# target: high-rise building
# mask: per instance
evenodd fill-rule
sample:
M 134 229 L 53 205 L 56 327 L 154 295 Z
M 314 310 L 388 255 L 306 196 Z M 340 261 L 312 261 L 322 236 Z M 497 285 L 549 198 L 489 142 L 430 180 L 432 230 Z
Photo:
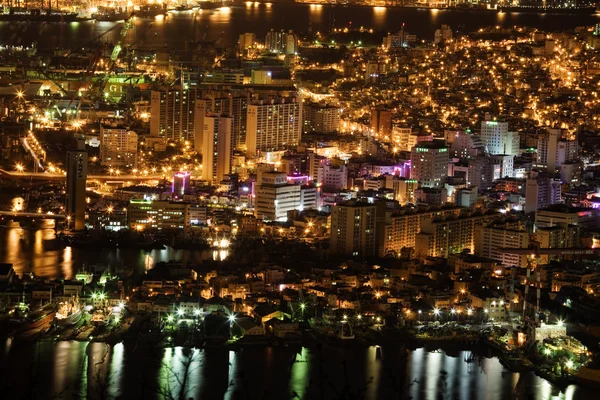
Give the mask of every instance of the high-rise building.
M 498 154 L 512 155 L 515 156 L 519 155 L 520 147 L 520 137 L 518 133 L 514 132 L 509 132 L 507 122 L 501 122 L 489 120 L 486 120 L 481 122 L 481 130 L 480 134 L 483 144 L 486 146 L 488 153 L 493 155 Z
M 331 220 L 331 229 L 330 252 L 333 254 L 341 254 L 351 256 L 367 257 L 376 255 L 376 206 L 372 204 L 359 202 L 350 202 L 341 204 L 334 205 L 332 209 Z
M 438 188 L 443 187 L 448 175 L 448 165 L 449 161 L 448 154 L 448 149 L 442 141 L 434 141 L 432 142 L 423 142 L 412 148 L 411 153 L 411 179 L 416 179 L 424 187 Z
M 220 182 L 226 175 L 231 173 L 232 157 L 232 140 L 233 118 L 227 115 L 209 114 L 204 118 L 203 137 L 203 149 L 202 154 L 203 160 L 202 179 L 207 181 L 211 184 Z
M 485 146 L 483 143 L 481 136 L 472 134 L 467 132 L 456 132 L 452 135 L 451 140 L 447 140 L 450 145 L 450 156 L 452 157 L 465 159 L 474 157 L 481 156 L 485 153 Z
M 291 54 L 295 54 L 297 51 L 297 38 L 293 31 L 286 32 L 282 30 L 278 31 L 270 30 L 272 31 L 267 32 L 265 39 L 265 49 L 276 53 Z
M 529 178 L 526 179 L 525 198 L 524 212 L 527 213 L 535 212 L 539 209 L 545 208 L 551 205 L 560 203 L 562 199 L 561 190 L 561 184 L 560 180 L 532 171 Z
M 194 118 L 195 102 L 197 95 L 197 89 L 178 86 L 162 88 L 151 92 L 151 104 L 150 135 L 163 137 L 169 140 L 177 141 L 194 140 Z
M 332 105 L 310 103 L 303 105 L 303 132 L 306 133 L 312 132 L 327 133 L 333 133 L 338 131 L 340 123 L 340 115 L 339 108 Z
M 530 246 L 529 233 L 522 222 L 513 220 L 506 220 L 477 227 L 475 238 L 475 254 L 486 258 L 495 260 L 501 263 L 505 266 L 512 266 L 527 267 L 528 259 L 527 261 L 528 254 L 514 254 L 504 249 L 526 249 Z
M 577 248 L 581 246 L 580 242 L 580 227 L 576 225 L 559 224 L 554 226 L 537 228 L 535 234 L 535 238 L 541 248 L 557 249 L 564 248 Z M 561 255 L 540 254 L 539 264 L 543 265 L 548 263 L 552 260 L 561 258 Z
M 282 150 L 296 146 L 300 142 L 302 124 L 301 103 L 295 98 L 284 98 L 282 99 L 267 101 L 259 101 L 248 105 L 246 137 L 246 151 L 249 156 L 254 157 L 257 153 Z
M 66 209 L 69 227 L 75 230 L 83 230 L 85 226 L 86 198 L 86 191 L 88 156 L 83 137 L 75 139 L 75 145 L 73 149 L 67 151 L 66 168 L 66 201 L 67 199 Z
M 255 188 L 255 216 L 260 219 L 269 220 L 278 220 L 283 221 L 287 220 L 287 213 L 301 207 L 300 201 L 301 199 L 301 186 L 288 183 L 286 174 L 279 172 L 262 172 L 260 181 Z
M 490 159 L 495 168 L 494 175 L 494 180 L 507 177 L 513 177 L 514 163 L 514 156 L 510 155 L 491 155 Z
M 250 100 L 249 93 L 241 94 L 237 94 L 225 92 L 214 96 L 206 96 L 201 99 L 196 100 L 195 122 L 194 120 L 195 132 L 194 149 L 201 154 L 203 143 L 202 138 L 204 123 L 204 118 L 208 113 L 225 114 L 231 116 L 233 120 L 232 125 L 232 145 L 234 150 L 246 151 L 247 108 Z
M 421 221 L 428 218 L 456 216 L 460 214 L 460 208 L 456 207 L 432 209 L 428 207 L 427 209 L 402 208 L 393 212 L 386 218 L 385 239 L 385 251 L 383 255 L 388 254 L 400 254 L 403 248 L 415 248 L 416 236 L 421 230 Z
M 253 47 L 256 42 L 256 35 L 253 33 L 243 33 L 245 34 L 240 34 L 238 42 L 238 47 L 240 50 L 249 49 L 247 48 Z
M 101 165 L 105 166 L 120 167 L 135 167 L 137 164 L 138 142 L 138 135 L 134 132 L 121 127 L 113 127 L 101 126 L 100 131 L 100 155 Z
M 348 177 L 348 170 L 346 166 L 342 164 L 338 166 L 330 165 L 330 163 L 326 163 L 318 168 L 316 181 L 323 186 L 325 190 L 336 192 L 335 191 L 346 189 L 347 185 Z
M 459 253 L 465 250 L 474 251 L 475 247 L 475 232 L 477 226 L 491 222 L 498 214 L 472 212 L 460 215 L 454 218 L 428 218 L 421 221 L 421 232 L 416 235 L 416 254 L 420 257 L 442 257 L 447 258 L 449 254 Z
M 540 167 L 545 167 L 548 173 L 553 174 L 566 162 L 575 161 L 578 157 L 578 142 L 569 140 L 561 140 L 562 130 L 560 129 L 548 128 L 546 132 L 539 135 L 537 149 L 537 162 Z
M 392 114 L 391 110 L 380 108 L 373 108 L 371 111 L 371 128 L 375 134 L 377 134 L 382 137 L 383 141 L 387 135 L 389 141 L 391 140 L 392 132 Z

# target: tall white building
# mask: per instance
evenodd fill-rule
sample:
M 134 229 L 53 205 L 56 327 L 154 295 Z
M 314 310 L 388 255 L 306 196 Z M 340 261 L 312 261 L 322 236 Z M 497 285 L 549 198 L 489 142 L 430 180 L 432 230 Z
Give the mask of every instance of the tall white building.
M 561 140 L 562 129 L 548 128 L 546 133 L 540 134 L 538 138 L 537 157 L 537 163 L 541 166 L 545 166 L 548 173 L 552 174 L 566 162 L 570 162 L 576 160 L 578 157 L 578 142 L 576 141 Z
M 197 89 L 177 86 L 176 86 L 174 87 L 169 87 L 151 91 L 151 107 L 150 130 L 151 135 L 165 138 L 169 140 L 177 141 L 194 140 L 194 118 L 195 102 L 197 95 Z
M 560 203 L 562 199 L 561 196 L 561 181 L 557 179 L 551 178 L 545 175 L 538 175 L 536 172 L 532 171 L 529 178 L 526 181 L 525 203 L 524 210 L 525 213 L 530 213 L 547 207 L 551 205 Z
M 329 165 L 329 163 L 326 163 L 318 167 L 316 181 L 326 188 L 326 190 L 336 191 L 346 189 L 347 185 L 348 177 L 348 170 L 345 165 L 335 166 Z
M 500 154 L 511 155 L 515 156 L 519 154 L 520 144 L 520 137 L 518 133 L 508 131 L 508 123 L 495 121 L 486 120 L 482 122 L 480 135 L 484 145 L 485 145 L 489 154 L 493 155 Z
M 450 134 L 446 139 L 450 146 L 450 157 L 461 158 L 470 158 L 480 156 L 485 153 L 485 146 L 483 143 L 481 136 L 465 132 L 460 131 L 458 132 L 447 132 Z
M 261 182 L 255 187 L 255 214 L 256 218 L 267 220 L 276 220 L 283 221 L 287 220 L 287 212 L 301 208 L 301 185 L 288 184 L 286 174 L 279 172 L 262 172 Z
M 491 155 L 490 158 L 495 167 L 494 174 L 494 180 L 506 177 L 514 177 L 514 156 L 510 155 Z
M 439 188 L 443 187 L 448 175 L 448 166 L 449 160 L 448 153 L 448 149 L 442 141 L 435 141 L 433 142 L 423 142 L 412 148 L 411 153 L 411 178 L 419 181 L 421 187 Z
M 105 166 L 122 167 L 135 167 L 137 164 L 138 142 L 138 136 L 135 132 L 119 127 L 109 127 L 101 126 L 100 131 L 100 155 L 101 165 Z
M 221 181 L 225 175 L 231 173 L 232 155 L 232 139 L 233 119 L 231 116 L 215 114 L 209 114 L 204 117 L 203 138 L 203 147 L 202 156 L 203 158 L 202 179 L 207 181 L 211 184 L 217 183 Z
M 296 98 L 284 98 L 282 99 L 267 101 L 259 101 L 248 106 L 246 137 L 246 142 L 247 154 L 252 157 L 256 156 L 260 152 L 267 152 L 271 151 L 284 150 L 291 147 L 297 146 L 301 138 L 302 118 L 302 109 L 301 102 L 298 102 Z
M 236 95 L 228 92 L 219 93 L 215 96 L 206 96 L 195 101 L 194 126 L 198 128 L 195 130 L 194 147 L 197 152 L 201 153 L 203 146 L 203 136 L 204 118 L 208 113 L 225 114 L 229 115 L 233 118 L 232 135 L 232 143 L 233 149 L 244 151 L 246 146 L 247 109 L 250 99 L 249 93 Z

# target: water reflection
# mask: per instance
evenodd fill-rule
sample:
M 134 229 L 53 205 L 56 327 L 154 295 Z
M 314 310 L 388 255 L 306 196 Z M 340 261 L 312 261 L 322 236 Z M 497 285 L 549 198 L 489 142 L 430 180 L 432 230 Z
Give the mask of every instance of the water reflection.
M 31 272 L 38 276 L 52 279 L 63 277 L 70 280 L 84 265 L 104 267 L 111 266 L 139 272 L 144 272 L 152 268 L 157 262 L 178 261 L 191 264 L 197 264 L 204 260 L 212 259 L 218 261 L 225 260 L 229 255 L 229 249 L 195 251 L 169 248 L 146 251 L 135 249 L 120 249 L 74 248 L 70 247 L 60 248 L 53 247 L 56 242 L 54 229 L 25 230 L 13 224 L 7 227 L 0 227 L 0 262 L 11 263 L 18 275 Z
M 506 372 L 496 358 L 483 358 L 480 363 L 465 363 L 466 352 L 457 351 L 450 355 L 444 352 L 429 352 L 421 348 L 405 355 L 405 351 L 397 348 L 334 349 L 248 348 L 235 352 L 222 349 L 201 350 L 180 348 L 153 349 L 119 344 L 113 347 L 100 343 L 58 342 L 46 341 L 13 345 L 7 341 L 0 343 L 0 390 L 4 398 L 24 398 L 46 399 L 59 392 L 62 398 L 98 398 L 98 392 L 105 392 L 111 398 L 143 399 L 169 397 L 165 390 L 173 396 L 198 399 L 262 398 L 282 399 L 295 397 L 303 399 L 322 398 L 338 398 L 344 389 L 349 394 L 364 392 L 363 398 L 378 400 L 409 397 L 415 399 L 436 400 L 440 398 L 465 399 L 495 399 L 512 398 L 577 400 L 596 399 L 595 392 L 572 386 L 562 393 L 543 380 L 531 374 L 515 374 Z M 35 380 L 35 389 L 28 395 L 32 381 Z

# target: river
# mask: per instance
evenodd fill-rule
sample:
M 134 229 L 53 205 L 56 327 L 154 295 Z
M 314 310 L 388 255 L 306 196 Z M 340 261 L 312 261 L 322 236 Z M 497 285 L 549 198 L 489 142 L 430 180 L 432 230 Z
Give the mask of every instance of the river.
M 234 46 L 240 34 L 253 31 L 261 42 L 269 29 L 290 29 L 302 34 L 321 32 L 328 32 L 333 28 L 349 27 L 371 29 L 380 32 L 398 32 L 404 23 L 406 31 L 417 35 L 419 39 L 432 40 L 434 31 L 443 24 L 449 25 L 452 29 L 468 33 L 489 26 L 525 26 L 547 31 L 558 31 L 571 30 L 579 26 L 592 26 L 600 22 L 600 15 L 573 15 L 477 12 L 454 10 L 435 10 L 348 6 L 311 6 L 307 4 L 289 4 L 275 3 L 270 6 L 253 3 L 219 10 L 171 13 L 165 18 L 160 17 L 153 20 L 136 19 L 124 42 L 130 44 L 135 43 L 139 47 L 158 49 L 183 50 L 186 41 L 215 40 L 222 36 L 223 45 Z M 87 21 L 64 24 L 0 22 L 0 45 L 14 45 L 29 46 L 35 42 L 39 48 L 46 51 L 60 47 L 76 48 L 87 45 L 90 41 L 114 27 L 116 23 Z M 113 29 L 101 39 L 115 43 L 118 39 L 119 29 Z
M 179 396 L 180 381 L 187 377 L 185 398 L 206 399 L 404 399 L 533 399 L 538 400 L 561 399 L 593 399 L 598 398 L 589 391 L 571 385 L 562 393 L 543 380 L 530 373 L 519 374 L 507 372 L 496 358 L 482 357 L 480 362 L 466 363 L 469 352 L 455 350 L 451 353 L 418 349 L 407 353 L 398 348 L 372 347 L 357 349 L 326 348 L 322 350 L 303 348 L 249 348 L 236 352 L 223 349 L 191 350 L 181 348 L 153 349 L 117 344 L 112 348 L 102 343 L 62 342 L 42 341 L 35 344 L 8 341 L 0 342 L 0 392 L 8 399 L 86 398 L 93 399 L 103 398 L 142 399 L 165 398 L 157 393 L 170 387 L 172 395 Z M 104 398 L 97 393 L 106 393 Z

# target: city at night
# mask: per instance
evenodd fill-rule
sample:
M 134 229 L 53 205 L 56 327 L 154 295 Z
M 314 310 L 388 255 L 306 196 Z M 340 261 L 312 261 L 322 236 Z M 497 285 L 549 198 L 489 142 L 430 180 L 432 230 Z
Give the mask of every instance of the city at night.
M 288 400 L 456 400 L 597 400 L 600 387 L 600 2 L 583 0 L 0 0 L 0 399 L 171 400 Z

